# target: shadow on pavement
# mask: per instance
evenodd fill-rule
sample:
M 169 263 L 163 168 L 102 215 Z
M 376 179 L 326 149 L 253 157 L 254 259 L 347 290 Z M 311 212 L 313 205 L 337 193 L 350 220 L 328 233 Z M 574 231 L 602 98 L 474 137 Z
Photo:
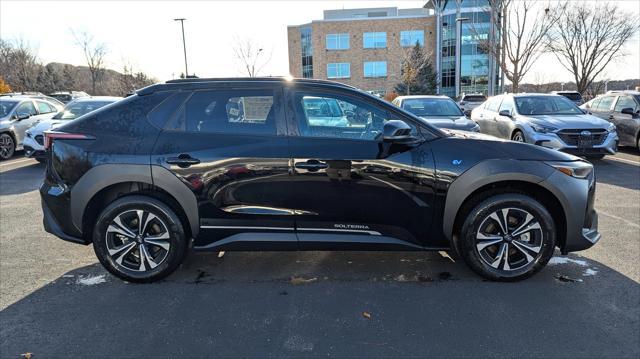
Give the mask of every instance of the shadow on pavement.
M 71 271 L 0 311 L 0 357 L 19 357 L 21 353 L 31 352 L 37 357 L 278 357 L 320 356 L 357 357 L 568 357 L 639 357 L 640 346 L 637 334 L 640 330 L 640 285 L 601 263 L 573 255 L 560 259 L 532 278 L 518 283 L 495 283 L 483 281 L 464 266 L 436 253 L 328 252 L 228 252 L 220 259 L 214 254 L 192 254 L 176 273 L 164 281 L 146 285 L 127 284 L 109 275 L 97 264 Z M 295 286 L 290 280 L 295 275 L 311 281 Z
M 32 164 L 26 165 L 3 170 L 0 173 L 0 195 L 11 195 L 20 194 L 32 191 L 37 190 L 42 182 L 44 175 L 45 165 L 35 162 Z
M 640 190 L 640 165 L 634 165 L 624 162 L 606 159 L 595 161 L 593 162 L 595 169 L 597 183 L 603 183 L 633 190 Z

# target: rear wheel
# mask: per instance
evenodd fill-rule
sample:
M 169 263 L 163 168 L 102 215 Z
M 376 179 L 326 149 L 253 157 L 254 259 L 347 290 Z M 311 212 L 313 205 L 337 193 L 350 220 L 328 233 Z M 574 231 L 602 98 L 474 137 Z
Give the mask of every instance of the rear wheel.
M 460 254 L 468 265 L 478 274 L 488 279 L 498 281 L 515 281 L 524 279 L 534 274 L 544 267 L 553 254 L 555 246 L 555 226 L 551 216 L 544 206 L 532 198 L 525 195 L 514 193 L 496 195 L 487 199 L 471 210 L 462 227 L 457 246 L 460 250 Z
M 12 157 L 15 151 L 15 143 L 12 136 L 6 133 L 0 134 L 0 160 L 6 160 Z
M 512 141 L 521 142 L 525 142 L 524 136 L 522 132 L 520 130 L 516 130 L 513 134 L 511 139 Z
M 105 208 L 98 218 L 94 231 L 93 240 L 94 251 L 102 264 L 109 272 L 124 280 L 132 282 L 150 282 L 161 279 L 172 273 L 181 263 L 188 247 L 183 228 L 179 218 L 170 208 L 160 201 L 154 198 L 142 196 L 128 196 L 115 201 Z

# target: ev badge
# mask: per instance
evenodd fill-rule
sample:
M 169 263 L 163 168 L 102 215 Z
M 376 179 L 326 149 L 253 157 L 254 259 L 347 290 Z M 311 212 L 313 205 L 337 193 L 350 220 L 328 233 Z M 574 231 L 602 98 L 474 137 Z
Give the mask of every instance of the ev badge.
M 462 164 L 462 160 L 452 160 L 452 164 L 458 166 L 456 165 L 460 165 Z

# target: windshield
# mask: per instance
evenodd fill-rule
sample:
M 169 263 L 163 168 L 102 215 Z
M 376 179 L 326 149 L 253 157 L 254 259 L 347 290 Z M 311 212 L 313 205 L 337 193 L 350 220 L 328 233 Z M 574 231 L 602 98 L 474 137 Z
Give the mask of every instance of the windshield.
M 402 108 L 412 113 L 417 116 L 425 117 L 440 116 L 454 116 L 459 117 L 464 115 L 457 104 L 450 99 L 446 98 L 416 98 L 414 99 L 405 99 L 402 103 Z
M 13 109 L 18 103 L 20 101 L 10 100 L 0 100 L 0 117 L 4 117 L 9 115 Z
M 525 96 L 523 97 L 515 97 L 515 103 L 519 114 L 526 115 L 581 115 L 584 113 L 573 102 L 562 96 Z
M 112 103 L 112 101 L 83 101 L 81 102 L 72 102 L 68 104 L 62 111 L 56 114 L 53 118 L 54 119 L 71 120 L 102 107 Z

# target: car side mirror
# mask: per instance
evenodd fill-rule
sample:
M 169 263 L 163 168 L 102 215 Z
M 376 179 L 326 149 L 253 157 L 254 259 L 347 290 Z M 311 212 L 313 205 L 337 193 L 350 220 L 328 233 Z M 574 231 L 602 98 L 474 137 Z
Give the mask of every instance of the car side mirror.
M 27 119 L 32 116 L 28 113 L 19 113 L 14 115 L 14 118 L 19 121 L 26 119 Z
M 385 123 L 383 127 L 383 142 L 400 143 L 408 143 L 413 142 L 417 139 L 411 135 L 411 127 L 404 122 L 399 120 L 390 120 Z
M 638 113 L 634 112 L 634 109 L 632 108 L 623 108 L 621 111 L 622 115 L 623 114 L 631 115 L 633 119 L 637 117 L 640 116 Z
M 466 110 L 465 112 L 464 110 L 464 115 L 469 118 L 471 117 L 471 110 Z
M 511 118 L 512 116 L 511 111 L 509 110 L 501 110 L 500 112 L 499 110 L 499 115 L 502 116 L 508 117 Z

